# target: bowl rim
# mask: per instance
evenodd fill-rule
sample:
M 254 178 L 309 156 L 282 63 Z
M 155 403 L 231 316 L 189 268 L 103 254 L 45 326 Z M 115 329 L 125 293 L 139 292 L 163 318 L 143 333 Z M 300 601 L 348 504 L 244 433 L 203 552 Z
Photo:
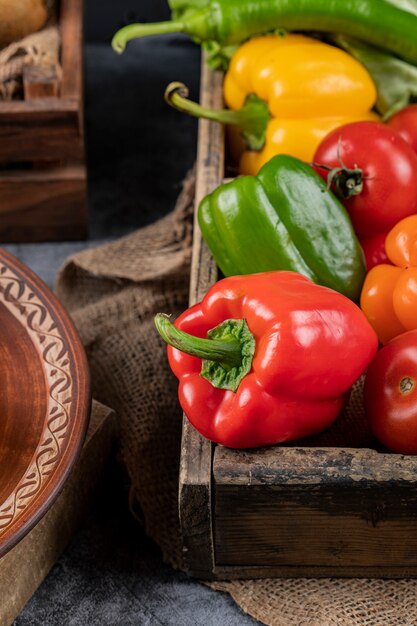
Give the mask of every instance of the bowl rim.
M 37 274 L 5 249 L 0 247 L 0 264 L 13 273 L 27 286 L 33 291 L 46 308 L 55 323 L 60 338 L 66 342 L 68 357 L 71 363 L 73 391 L 72 395 L 76 405 L 72 412 L 76 428 L 67 433 L 65 449 L 51 474 L 44 482 L 41 489 L 35 493 L 35 497 L 28 503 L 28 507 L 36 503 L 36 510 L 27 515 L 20 515 L 11 533 L 6 526 L 4 533 L 0 533 L 0 558 L 6 554 L 12 548 L 41 520 L 61 493 L 82 449 L 86 436 L 90 418 L 92 402 L 91 377 L 86 354 L 81 339 L 68 311 L 53 292 Z M 0 293 L 4 292 L 0 283 Z M 59 475 L 55 470 L 59 466 Z

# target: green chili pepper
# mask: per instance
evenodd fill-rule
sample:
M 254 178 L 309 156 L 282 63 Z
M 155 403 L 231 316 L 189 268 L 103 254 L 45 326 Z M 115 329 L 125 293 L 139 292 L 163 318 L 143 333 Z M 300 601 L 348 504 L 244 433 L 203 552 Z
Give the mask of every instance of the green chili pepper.
M 317 283 L 331 288 L 354 300 L 358 300 L 365 275 L 365 264 L 362 250 L 353 230 L 350 219 L 344 207 L 328 188 L 323 180 L 310 166 L 295 158 L 285 155 L 277 155 L 262 167 L 257 176 L 242 176 L 222 185 L 203 199 L 198 208 L 198 219 L 203 236 L 224 276 L 276 270 L 289 270 L 301 273 Z
M 227 45 L 240 43 L 250 37 L 279 29 L 339 33 L 352 36 L 387 50 L 412 63 L 417 63 L 417 17 L 413 0 L 202 0 L 171 0 L 170 4 L 173 12 L 173 21 L 150 24 L 131 24 L 118 31 L 114 37 L 112 44 L 116 51 L 122 52 L 127 42 L 135 37 L 172 32 L 182 32 L 201 42 L 217 42 L 223 45 Z

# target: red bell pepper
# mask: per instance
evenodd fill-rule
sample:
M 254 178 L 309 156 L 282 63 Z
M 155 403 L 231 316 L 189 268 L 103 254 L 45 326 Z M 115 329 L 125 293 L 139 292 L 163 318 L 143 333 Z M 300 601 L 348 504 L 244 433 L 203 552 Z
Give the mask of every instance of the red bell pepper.
M 194 426 L 204 437 L 228 447 L 249 448 L 268 445 L 304 437 L 321 431 L 330 425 L 340 413 L 350 388 L 364 371 L 377 351 L 377 337 L 361 310 L 348 298 L 328 288 L 314 284 L 311 280 L 295 272 L 275 271 L 224 278 L 211 287 L 202 302 L 191 307 L 172 324 L 166 315 L 158 314 L 155 319 L 156 328 L 168 345 L 169 364 L 179 380 L 179 399 L 185 414 Z

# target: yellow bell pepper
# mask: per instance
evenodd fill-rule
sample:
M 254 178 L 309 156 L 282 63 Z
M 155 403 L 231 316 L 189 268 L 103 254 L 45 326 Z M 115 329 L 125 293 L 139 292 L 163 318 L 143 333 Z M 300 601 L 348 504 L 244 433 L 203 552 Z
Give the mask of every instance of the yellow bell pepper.
M 327 133 L 339 126 L 354 121 L 380 119 L 371 110 L 376 101 L 377 93 L 373 80 L 365 68 L 345 51 L 310 37 L 294 34 L 284 36 L 274 35 L 253 38 L 239 47 L 233 56 L 224 81 L 224 98 L 229 110 L 211 111 L 185 99 L 184 86 L 178 83 L 171 84 L 166 91 L 167 101 L 175 107 L 198 117 L 204 117 L 237 126 L 241 130 L 247 147 L 240 158 L 239 173 L 255 175 L 264 163 L 277 154 L 287 154 L 310 162 L 318 145 Z

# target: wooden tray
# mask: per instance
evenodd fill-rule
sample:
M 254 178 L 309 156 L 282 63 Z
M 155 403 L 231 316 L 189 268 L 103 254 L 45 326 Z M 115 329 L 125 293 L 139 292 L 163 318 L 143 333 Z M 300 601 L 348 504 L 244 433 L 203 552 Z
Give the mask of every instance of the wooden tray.
M 1 381 L 0 404 L 0 557 L 13 547 L 42 517 L 61 491 L 81 449 L 87 428 L 91 403 L 88 365 L 81 342 L 70 318 L 54 295 L 38 277 L 10 254 L 0 248 L 0 377 Z
M 190 574 L 203 579 L 230 579 L 264 577 L 417 577 L 417 458 L 384 453 L 368 448 L 314 447 L 273 447 L 255 451 L 236 451 L 212 444 L 200 436 L 188 422 L 184 419 L 180 479 L 179 504 L 184 550 Z M 198 141 L 196 206 L 204 196 L 220 184 L 225 177 L 224 133 L 219 124 L 201 120 Z M 200 300 L 217 278 L 217 269 L 195 220 L 190 297 L 191 304 Z M 209 72 L 203 58 L 201 96 L 203 106 L 222 107 L 222 74 Z
M 23 78 L 24 96 L 22 100 L 0 103 L 0 243 L 84 239 L 87 234 L 87 187 L 84 148 L 83 109 L 83 0 L 60 0 L 58 13 L 61 44 L 60 53 L 62 72 L 61 77 L 51 70 L 28 66 L 24 67 Z

